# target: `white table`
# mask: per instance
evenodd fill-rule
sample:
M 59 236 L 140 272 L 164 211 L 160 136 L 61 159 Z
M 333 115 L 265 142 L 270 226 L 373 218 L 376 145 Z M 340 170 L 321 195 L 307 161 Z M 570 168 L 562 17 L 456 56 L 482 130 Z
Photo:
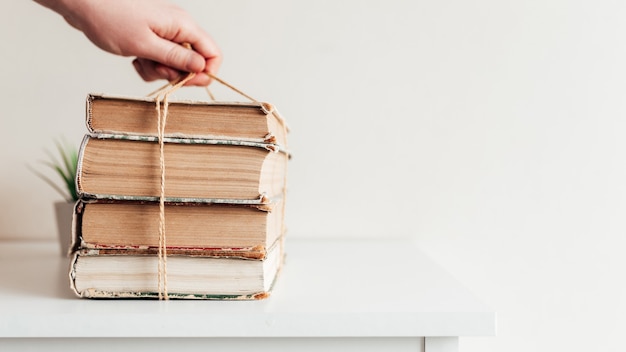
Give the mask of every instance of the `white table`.
M 30 350 L 54 351 L 81 350 L 100 351 L 125 349 L 139 351 L 184 350 L 327 351 L 458 351 L 459 336 L 495 336 L 496 314 L 427 257 L 409 240 L 309 240 L 289 238 L 286 245 L 287 261 L 272 295 L 268 299 L 260 301 L 168 301 L 133 300 L 93 300 L 76 298 L 70 290 L 67 276 L 69 260 L 60 257 L 56 242 L 0 242 L 0 351 L 23 349 L 28 343 Z

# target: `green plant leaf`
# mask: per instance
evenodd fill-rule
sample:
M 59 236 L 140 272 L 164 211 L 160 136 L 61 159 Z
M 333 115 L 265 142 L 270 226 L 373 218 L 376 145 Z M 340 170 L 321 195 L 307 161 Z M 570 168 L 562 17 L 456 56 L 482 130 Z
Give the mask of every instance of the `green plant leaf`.
M 77 169 L 78 157 L 78 153 L 76 148 L 68 145 L 66 142 L 55 140 L 56 149 L 60 157 L 61 162 L 48 150 L 45 151 L 50 161 L 42 161 L 42 163 L 54 170 L 60 177 L 67 192 L 64 192 L 61 187 L 56 184 L 47 176 L 29 166 L 28 168 L 36 175 L 42 179 L 51 186 L 66 199 L 75 201 L 79 198 L 76 189 L 75 180 Z
M 64 189 L 60 187 L 53 181 L 48 177 L 42 173 L 36 170 L 29 165 L 26 165 L 28 169 L 45 182 L 49 185 L 66 200 L 71 200 L 72 196 L 67 194 L 64 190 Z

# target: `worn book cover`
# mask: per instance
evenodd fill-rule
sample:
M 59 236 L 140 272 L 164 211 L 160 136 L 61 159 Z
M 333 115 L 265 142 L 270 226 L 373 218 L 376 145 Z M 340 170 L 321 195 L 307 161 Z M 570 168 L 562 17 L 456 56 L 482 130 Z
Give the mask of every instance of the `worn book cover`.
M 276 199 L 267 204 L 251 205 L 242 204 L 238 205 L 220 203 L 170 202 L 165 203 L 164 211 L 166 227 L 164 233 L 167 239 L 167 253 L 176 254 L 257 259 L 265 259 L 270 246 L 284 234 L 284 206 L 282 199 Z M 127 201 L 107 199 L 83 199 L 78 200 L 74 210 L 73 235 L 73 250 L 91 250 L 91 254 L 108 253 L 106 254 L 125 253 L 130 249 L 149 254 L 156 254 L 159 247 L 159 220 L 160 210 L 158 202 L 142 201 Z
M 275 107 L 267 103 L 255 102 L 249 103 L 169 101 L 166 110 L 153 98 L 134 98 L 92 94 L 87 99 L 87 131 L 79 150 L 76 186 L 80 198 L 74 210 L 73 237 L 73 257 L 70 273 L 71 285 L 77 296 L 93 298 L 160 298 L 166 291 L 169 298 L 190 299 L 258 299 L 267 297 L 283 264 L 284 242 L 284 208 L 287 164 L 290 157 L 287 147 L 287 125 Z M 167 278 L 167 291 L 161 286 L 161 278 Z M 159 134 L 159 121 L 163 122 L 167 121 Z
M 284 258 L 283 248 L 284 242 L 281 237 L 269 250 L 266 258 L 262 260 L 235 258 L 220 258 L 198 255 L 193 256 L 172 254 L 167 256 L 167 283 L 168 299 L 197 299 L 244 300 L 263 299 L 269 296 L 283 264 Z M 138 250 L 124 250 L 108 253 L 104 251 L 96 252 L 87 249 L 76 251 L 71 261 L 70 276 L 71 288 L 79 297 L 90 298 L 159 298 L 158 268 L 159 260 L 157 256 Z
M 233 102 L 213 102 L 191 101 L 168 101 L 168 115 L 164 133 L 164 137 L 215 139 L 241 141 L 263 142 L 286 146 L 286 134 L 288 129 L 285 121 L 273 105 L 265 102 L 251 102 L 247 103 Z M 149 98 L 127 97 L 99 94 L 90 94 L 87 98 L 86 124 L 89 131 L 95 133 L 157 136 L 157 116 L 154 99 Z
M 216 140 L 176 138 L 168 138 L 164 145 L 164 159 L 166 186 L 165 195 L 168 201 L 196 201 L 259 204 L 283 194 L 286 182 L 286 171 L 289 155 L 272 144 Z M 159 145 L 155 138 L 147 136 L 134 138 L 129 136 L 113 135 L 85 135 L 79 150 L 76 180 L 77 192 L 83 197 L 141 200 L 156 200 L 160 194 L 161 186 L 160 150 Z

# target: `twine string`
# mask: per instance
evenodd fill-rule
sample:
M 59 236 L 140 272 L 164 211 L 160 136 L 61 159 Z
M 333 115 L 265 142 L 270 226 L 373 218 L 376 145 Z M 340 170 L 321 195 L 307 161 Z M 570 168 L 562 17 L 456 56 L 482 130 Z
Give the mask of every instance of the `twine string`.
M 284 148 L 284 154 L 287 163 L 290 157 L 287 139 L 288 128 L 286 123 L 277 112 L 274 107 L 268 104 L 270 108 L 269 113 L 275 116 L 281 124 L 283 131 L 283 136 L 285 136 L 285 145 L 280 147 Z M 213 79 L 253 102 L 258 103 L 259 101 L 235 87 L 231 84 L 212 74 L 207 72 L 206 74 Z M 287 174 L 288 168 L 285 166 L 283 178 L 282 198 L 282 205 L 281 203 L 283 218 L 284 218 L 285 212 L 287 185 Z M 281 226 L 281 237 L 286 234 L 286 225 L 284 219 L 283 220 Z M 212 100 L 215 101 L 215 99 L 207 85 L 206 90 Z M 284 254 L 284 247 L 281 245 L 281 258 Z
M 227 82 L 216 76 L 208 72 L 205 72 L 209 77 L 213 79 L 232 90 L 253 102 L 257 103 L 258 101 L 252 97 L 235 87 Z M 208 85 L 207 87 L 207 91 L 212 100 L 215 100 L 213 96 L 208 89 Z
M 165 226 L 166 226 L 165 217 L 165 162 L 164 143 L 165 127 L 167 119 L 169 102 L 168 104 L 169 95 L 181 87 L 188 81 L 194 77 L 196 73 L 189 73 L 188 75 L 174 82 L 169 83 L 158 90 L 150 94 L 150 96 L 157 94 L 155 99 L 157 114 L 157 129 L 159 148 L 160 182 L 159 211 L 159 237 L 158 260 L 158 277 L 157 284 L 159 300 L 168 300 L 169 296 L 167 286 L 167 248 Z M 161 101 L 163 107 L 161 110 Z
M 150 93 L 148 97 L 155 97 L 155 107 L 157 111 L 157 131 L 159 147 L 160 183 L 159 208 L 158 281 L 157 279 L 158 300 L 169 300 L 167 284 L 167 253 L 165 211 L 165 160 L 164 145 L 165 127 L 167 119 L 169 102 L 168 101 L 170 94 L 182 87 L 197 74 L 190 73 L 165 85 Z M 258 101 L 220 78 L 210 73 L 206 72 L 207 75 L 218 82 L 253 102 L 258 103 Z M 287 167 L 285 167 L 284 172 L 282 211 L 284 218 L 287 177 Z M 283 128 L 283 135 L 286 136 L 288 129 L 282 118 L 272 106 L 270 112 L 280 121 Z M 284 153 L 286 159 L 289 160 L 289 155 L 286 138 L 285 140 Z M 214 96 L 206 85 L 206 91 L 212 101 L 216 100 Z M 286 233 L 284 219 L 281 226 L 281 237 Z M 283 249 L 281 245 L 281 258 L 283 254 Z

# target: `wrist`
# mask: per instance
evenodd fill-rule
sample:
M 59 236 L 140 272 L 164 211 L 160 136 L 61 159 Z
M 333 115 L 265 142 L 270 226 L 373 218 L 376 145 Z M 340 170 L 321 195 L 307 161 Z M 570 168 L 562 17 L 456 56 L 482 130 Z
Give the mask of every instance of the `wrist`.
M 62 16 L 69 24 L 76 28 L 80 28 L 82 26 L 80 22 L 81 15 L 87 13 L 90 5 L 91 0 L 33 0 L 43 6 L 48 8 Z

